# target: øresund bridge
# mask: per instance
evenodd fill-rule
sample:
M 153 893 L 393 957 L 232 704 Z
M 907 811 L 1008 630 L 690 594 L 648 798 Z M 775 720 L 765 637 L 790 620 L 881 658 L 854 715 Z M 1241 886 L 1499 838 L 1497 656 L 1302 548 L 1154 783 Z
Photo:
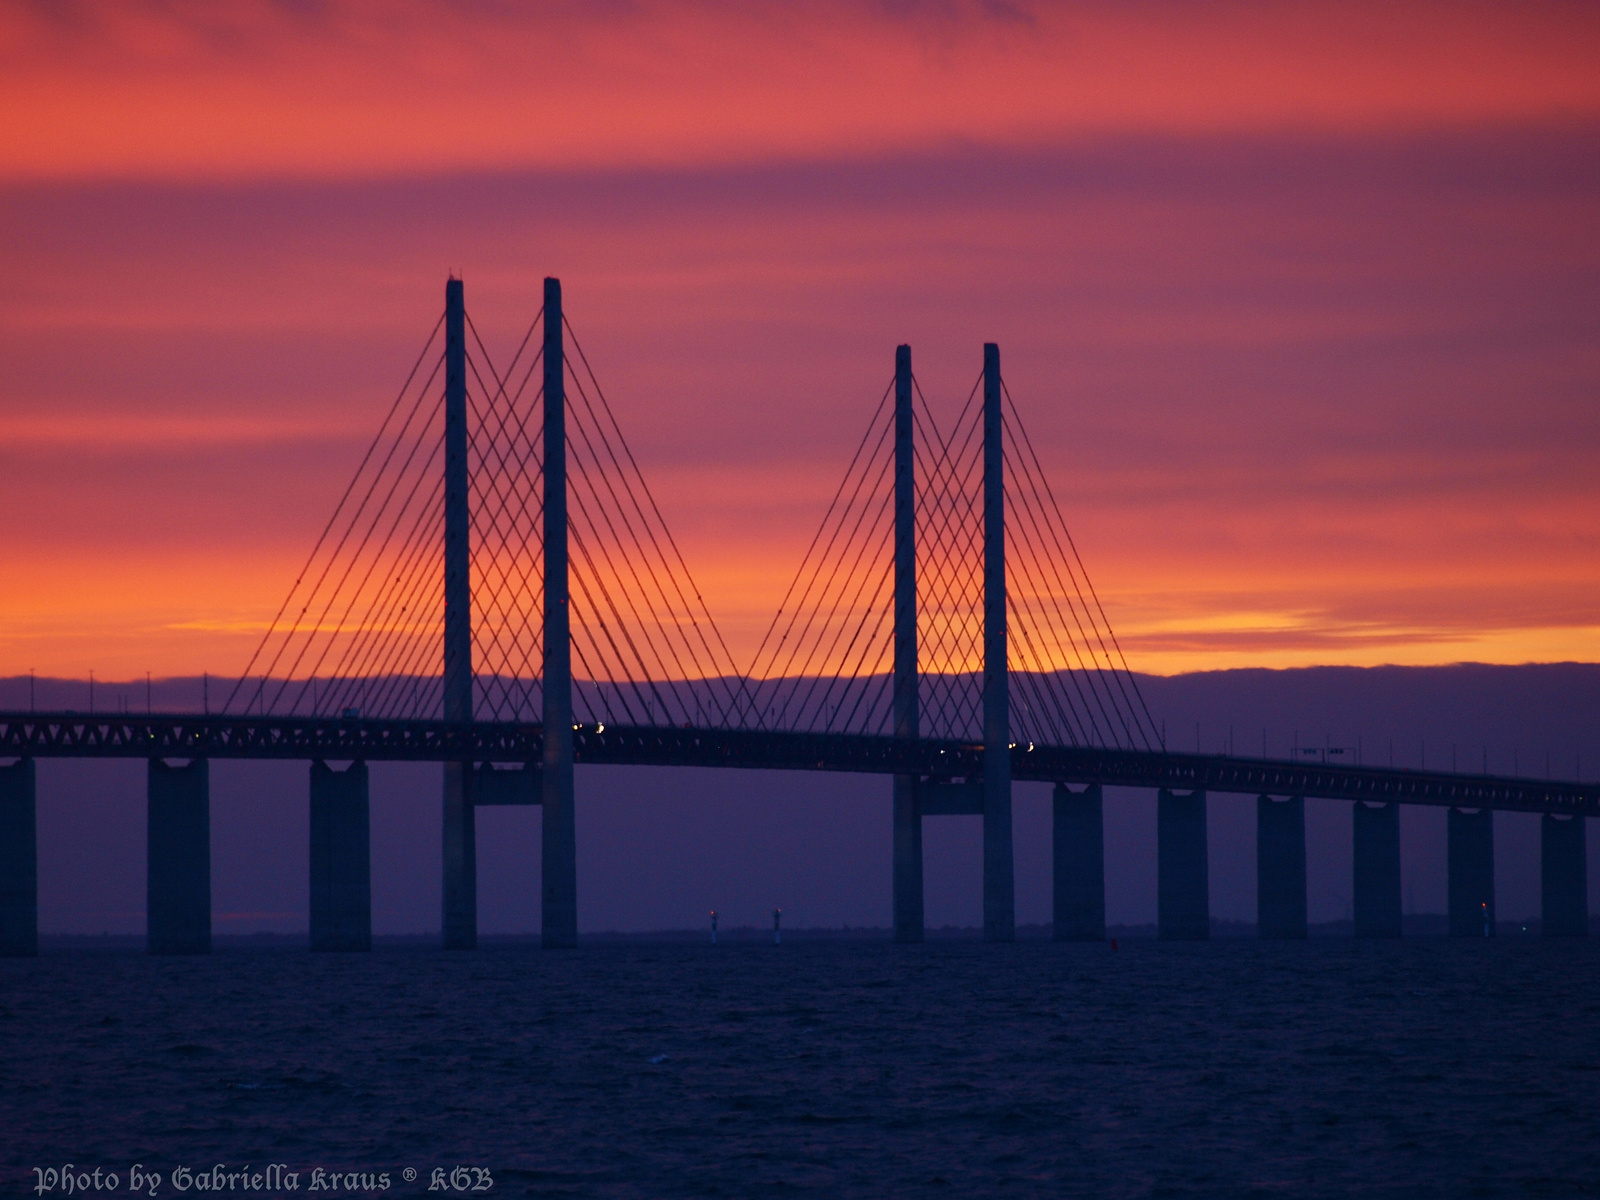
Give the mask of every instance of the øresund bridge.
M 1355 934 L 1398 937 L 1401 917 L 1399 805 L 1447 806 L 1450 932 L 1478 937 L 1494 932 L 1493 812 L 1541 812 L 1544 933 L 1588 932 L 1584 818 L 1600 815 L 1600 785 L 1170 751 L 1144 702 L 1071 540 L 991 345 L 956 423 L 940 431 L 900 346 L 892 379 L 753 662 L 739 666 L 723 641 L 563 312 L 559 280 L 546 280 L 543 306 L 510 364 L 496 369 L 466 313 L 462 282 L 449 280 L 442 315 L 328 525 L 245 671 L 199 713 L 0 712 L 0 891 L 0 954 L 37 953 L 36 760 L 68 756 L 148 760 L 148 943 L 152 953 L 205 953 L 212 943 L 208 760 L 222 758 L 310 761 L 310 944 L 319 951 L 371 948 L 368 762 L 401 759 L 442 763 L 443 946 L 462 950 L 476 945 L 475 808 L 495 804 L 542 805 L 542 945 L 569 948 L 578 940 L 574 765 L 618 764 L 858 772 L 892 779 L 894 938 L 923 939 L 922 820 L 946 814 L 982 816 L 984 938 L 1013 938 L 1012 782 L 1053 783 L 1053 936 L 1076 941 L 1105 937 L 1102 788 L 1158 790 L 1158 925 L 1163 938 L 1205 938 L 1209 932 L 1205 799 L 1210 791 L 1257 795 L 1258 923 L 1262 937 L 1306 936 L 1305 797 L 1353 803 Z

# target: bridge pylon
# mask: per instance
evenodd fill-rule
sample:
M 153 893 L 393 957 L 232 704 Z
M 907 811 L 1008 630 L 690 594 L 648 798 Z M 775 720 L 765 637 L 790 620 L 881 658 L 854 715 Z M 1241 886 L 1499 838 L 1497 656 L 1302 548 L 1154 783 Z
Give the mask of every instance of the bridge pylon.
M 544 561 L 542 871 L 542 944 L 545 949 L 575 947 L 577 938 L 572 689 L 569 584 L 564 353 L 561 285 L 559 279 L 547 277 L 544 284 L 543 353 L 544 385 L 543 410 L 543 546 Z
M 998 344 L 986 343 L 983 349 L 983 676 L 983 905 L 985 941 L 1009 942 L 1015 938 L 1009 683 L 1005 547 L 1006 543 L 1002 390 Z
M 894 455 L 893 730 L 897 738 L 916 739 L 919 735 L 919 694 L 916 569 L 916 511 L 913 383 L 910 345 L 897 346 L 895 364 Z M 917 775 L 893 776 L 893 925 L 896 942 L 917 943 L 924 941 L 924 891 L 921 814 Z
M 569 584 L 564 339 L 560 280 L 552 277 L 544 281 L 542 453 L 543 566 L 542 761 L 538 784 L 542 815 L 542 944 L 547 948 L 572 947 L 577 941 L 570 598 Z M 475 719 L 472 608 L 472 527 L 467 390 L 466 325 L 463 281 L 451 278 L 446 287 L 445 400 L 443 717 L 450 724 L 471 725 Z M 448 949 L 471 949 L 477 945 L 475 805 L 503 801 L 484 790 L 495 774 L 479 771 L 470 760 L 444 763 L 443 810 L 443 946 Z
M 474 719 L 471 608 L 469 479 L 464 288 L 462 280 L 451 278 L 446 286 L 445 403 L 443 716 L 451 724 L 470 724 Z M 445 949 L 472 949 L 477 945 L 475 813 L 468 790 L 470 762 L 448 761 L 443 765 L 442 892 L 442 942 Z
M 983 833 L 983 927 L 985 941 L 1011 942 L 1015 937 L 1011 770 L 1011 734 L 1007 622 L 1004 418 L 998 344 L 986 343 L 983 348 L 982 455 L 982 773 L 964 784 L 938 783 L 909 774 L 893 777 L 893 916 L 895 941 L 917 943 L 924 939 L 924 890 L 921 819 L 931 815 L 981 814 Z M 893 733 L 896 738 L 917 739 L 920 735 L 916 519 L 914 386 L 909 345 L 896 348 L 894 427 Z

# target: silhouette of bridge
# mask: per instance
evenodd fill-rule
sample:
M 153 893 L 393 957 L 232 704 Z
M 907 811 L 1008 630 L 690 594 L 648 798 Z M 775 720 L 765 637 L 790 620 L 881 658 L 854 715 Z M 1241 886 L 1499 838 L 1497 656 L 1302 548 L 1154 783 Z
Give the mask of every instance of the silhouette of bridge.
M 859 772 L 892 777 L 894 934 L 902 942 L 923 939 L 922 819 L 963 813 L 982 817 L 984 937 L 1013 938 L 1012 782 L 1052 782 L 1054 918 L 1058 940 L 1105 936 L 1102 788 L 1158 789 L 1158 913 L 1163 938 L 1209 936 L 1206 794 L 1227 791 L 1258 796 L 1258 924 L 1263 937 L 1306 936 L 1304 798 L 1354 801 L 1354 917 L 1358 936 L 1400 935 L 1399 804 L 1447 806 L 1450 931 L 1477 937 L 1494 932 L 1493 811 L 1542 812 L 1544 931 L 1587 933 L 1585 817 L 1600 816 L 1600 785 L 1168 751 L 1117 642 L 1000 371 L 999 347 L 985 344 L 981 371 L 953 424 L 941 432 L 900 346 L 891 379 L 754 660 L 741 670 L 721 636 L 563 311 L 559 280 L 546 280 L 543 306 L 509 364 L 497 369 L 466 312 L 462 282 L 449 280 L 442 315 L 277 615 L 218 713 L 0 712 L 0 829 L 0 953 L 37 952 L 36 758 L 136 757 L 149 760 L 148 926 L 153 953 L 210 949 L 209 759 L 310 759 L 312 948 L 346 951 L 371 947 L 367 762 L 399 760 L 443 763 L 443 945 L 476 945 L 475 808 L 501 803 L 542 806 L 542 944 L 569 947 L 578 939 L 574 765 L 598 763 Z

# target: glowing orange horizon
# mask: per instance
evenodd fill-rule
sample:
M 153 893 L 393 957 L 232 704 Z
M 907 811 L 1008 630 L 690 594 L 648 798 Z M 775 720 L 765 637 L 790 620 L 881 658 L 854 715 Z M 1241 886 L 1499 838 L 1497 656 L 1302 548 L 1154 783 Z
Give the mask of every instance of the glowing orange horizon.
M 1420 596 L 1411 609 L 1385 601 L 1383 590 L 1347 589 L 1332 581 L 1249 580 L 1261 591 L 1244 590 L 1238 577 L 1219 579 L 1212 594 L 1153 589 L 1161 583 L 1159 571 L 1127 585 L 1105 586 L 1106 573 L 1098 570 L 1101 597 L 1133 670 L 1160 675 L 1235 667 L 1434 665 L 1464 662 L 1600 661 L 1600 623 L 1583 613 L 1489 613 L 1454 622 Z M 83 679 L 92 670 L 104 681 L 200 675 L 230 677 L 242 670 L 277 608 L 280 592 L 301 564 L 299 556 L 287 552 L 273 559 L 96 562 L 91 568 L 99 585 L 86 592 L 81 583 L 82 562 L 61 562 L 25 592 L 0 592 L 7 620 L 0 642 L 0 677 L 28 674 Z M 758 562 L 744 560 L 696 574 L 704 595 L 741 669 L 767 628 L 795 563 L 775 553 Z M 1588 593 L 1594 581 L 1550 580 L 1550 590 Z M 693 543 L 685 547 L 694 567 Z

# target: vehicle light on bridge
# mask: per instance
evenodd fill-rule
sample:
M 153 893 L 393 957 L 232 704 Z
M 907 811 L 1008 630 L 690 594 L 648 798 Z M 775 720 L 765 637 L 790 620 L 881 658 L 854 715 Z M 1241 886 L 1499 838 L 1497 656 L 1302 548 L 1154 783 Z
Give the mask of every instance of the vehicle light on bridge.
M 596 729 L 596 733 L 604 733 L 604 727 L 603 723 L 597 723 Z

